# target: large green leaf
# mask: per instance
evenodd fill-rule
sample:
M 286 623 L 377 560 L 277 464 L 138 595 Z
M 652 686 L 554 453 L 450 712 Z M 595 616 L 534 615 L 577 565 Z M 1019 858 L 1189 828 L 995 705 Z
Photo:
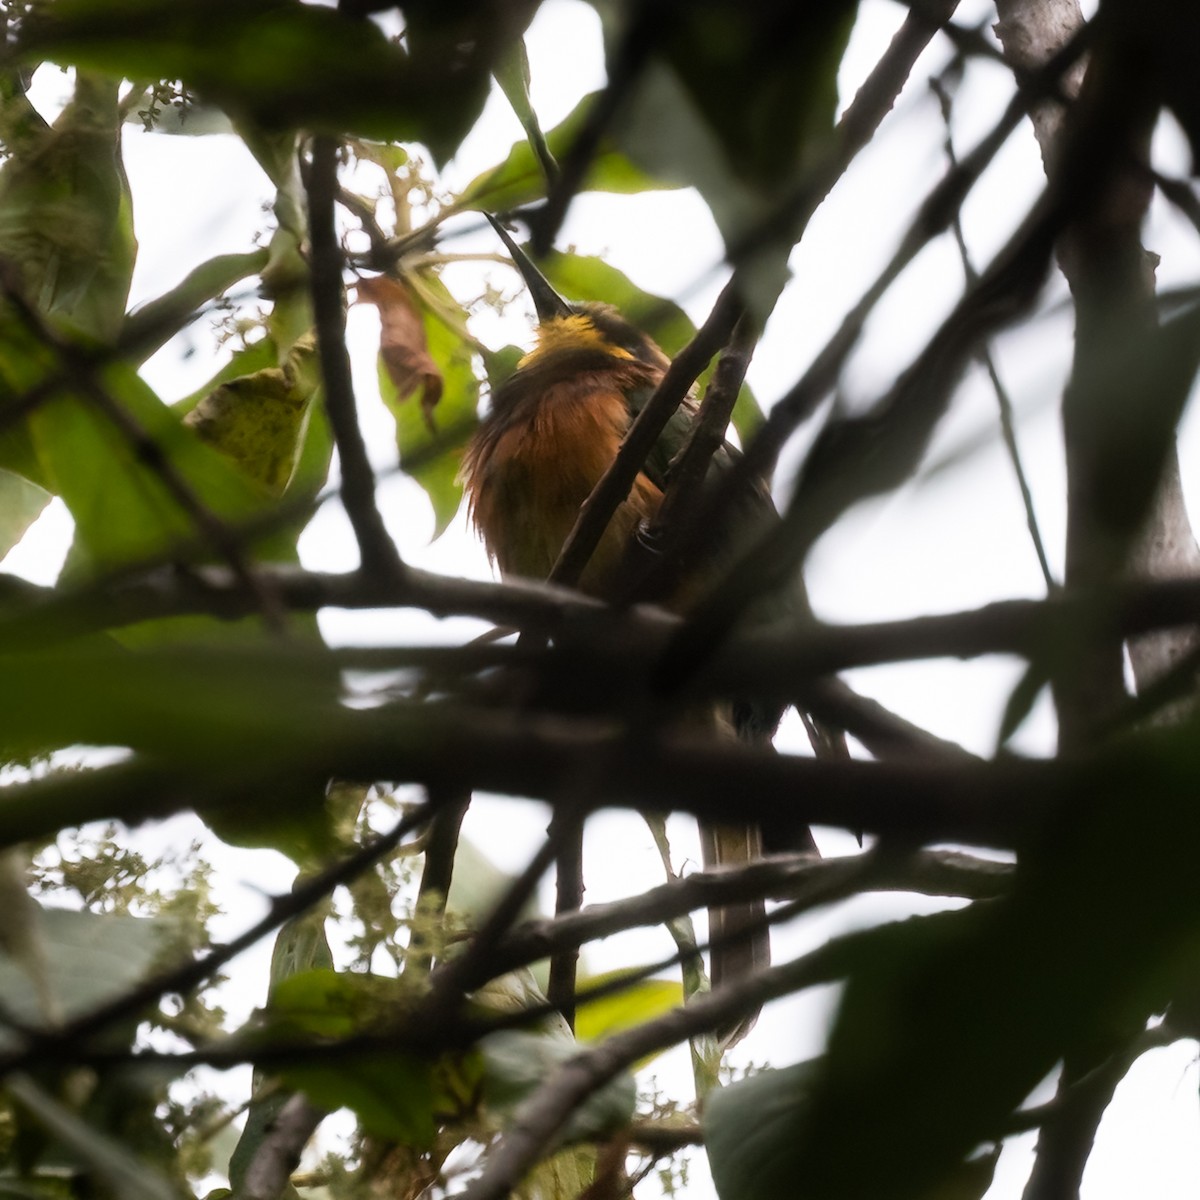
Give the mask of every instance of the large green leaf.
M 820 1063 L 810 1061 L 784 1068 L 759 1071 L 708 1095 L 703 1111 L 704 1140 L 719 1200 L 756 1200 L 769 1196 L 787 1196 L 801 1190 L 795 1152 L 797 1131 L 805 1118 Z M 953 1178 L 926 1196 L 925 1200 L 979 1200 L 991 1185 L 999 1149 L 967 1160 L 954 1173 Z
M 35 978 L 24 964 L 0 951 L 0 1007 L 23 1024 L 39 1027 L 51 1020 L 76 1017 L 116 997 L 147 976 L 179 934 L 172 921 L 160 918 L 141 918 L 119 914 L 97 914 L 54 908 L 38 910 L 32 936 L 42 963 L 42 979 Z M 0 1029 L 0 1045 L 12 1043 L 12 1033 Z
M 772 188 L 794 181 L 807 154 L 831 133 L 838 102 L 837 73 L 856 16 L 858 0 L 826 0 L 822 4 L 798 5 L 789 0 L 767 0 L 749 8 L 738 0 L 696 0 L 680 9 L 662 43 L 662 56 L 683 84 L 688 96 L 710 128 L 715 131 L 733 172 L 755 187 Z
M 504 1120 L 519 1123 L 521 1103 L 535 1093 L 550 1075 L 580 1052 L 572 1040 L 550 1033 L 533 1033 L 517 1030 L 507 1030 L 487 1035 L 480 1043 L 484 1064 L 485 1098 L 490 1109 Z M 561 1142 L 602 1136 L 626 1124 L 632 1118 L 636 1096 L 636 1086 L 631 1075 L 621 1074 L 594 1093 L 572 1113 L 561 1135 Z
M 1141 1028 L 1193 974 L 1200 923 L 1193 850 L 1200 833 L 1200 815 L 1190 797 L 1196 780 L 1195 721 L 1168 733 L 1143 738 L 1136 753 L 1113 752 L 1054 795 L 1035 796 L 1056 815 L 1041 837 L 1026 840 L 1014 889 L 1002 899 L 890 926 L 850 967 L 845 993 L 806 1115 L 796 1126 L 793 1163 L 813 1199 L 863 1200 L 883 1194 L 916 1200 L 947 1179 L 976 1147 L 1001 1137 L 1014 1112 L 1059 1062 L 1113 1044 L 1112 1038 Z
M 640 980 L 609 994 L 581 1003 L 576 1014 L 576 1035 L 582 1041 L 597 1041 L 661 1016 L 684 1003 L 683 987 L 679 981 L 652 978 Z M 617 982 L 638 972 L 632 969 L 612 971 L 597 975 L 580 976 L 579 987 L 581 991 Z
M 751 7 L 734 0 L 700 0 L 680 8 L 662 33 L 611 129 L 615 142 L 634 162 L 653 175 L 697 188 L 707 203 L 729 249 L 738 252 L 744 298 L 762 323 L 767 319 L 786 280 L 789 251 L 802 232 L 804 214 L 788 210 L 803 173 L 831 135 L 837 107 L 837 71 L 857 8 L 857 0 L 835 0 L 822 4 L 796 4 L 789 0 L 773 0 Z M 639 20 L 639 9 L 595 0 L 604 22 L 609 58 L 627 44 L 627 22 Z M 754 242 L 753 255 L 744 249 Z
M 331 1110 L 343 1107 L 351 1108 L 367 1132 L 410 1145 L 427 1146 L 436 1133 L 435 1110 L 437 1091 L 432 1063 L 403 1053 L 374 1050 L 342 1055 L 325 1066 L 306 1063 L 301 1049 L 294 1064 L 286 1064 L 278 1072 L 287 1084 L 304 1092 L 316 1105 Z M 271 1037 L 324 1042 L 387 1027 L 401 1019 L 410 993 L 401 981 L 375 976 L 339 974 L 329 969 L 313 969 L 282 980 L 274 987 L 266 1014 L 266 1033 Z
M 197 266 L 175 287 L 161 296 L 142 305 L 126 317 L 121 330 L 122 345 L 130 347 L 134 361 L 143 361 L 192 320 L 200 306 L 219 296 L 234 284 L 262 270 L 267 263 L 267 251 L 262 248 L 242 254 L 228 254 L 216 256 Z
M 132 1200 L 182 1200 L 182 1191 L 115 1139 L 105 1135 L 64 1105 L 27 1075 L 19 1074 L 8 1079 L 5 1088 L 14 1101 L 68 1152 L 73 1160 L 103 1182 L 113 1195 Z
M 314 969 L 333 970 L 333 961 L 325 929 L 326 906 L 320 906 L 286 923 L 278 932 L 272 954 L 271 979 L 273 987 L 292 977 Z M 256 1071 L 254 1077 L 254 1091 L 243 1130 L 231 1155 L 229 1169 L 231 1185 L 241 1191 L 246 1170 L 271 1130 L 273 1122 L 292 1094 L 281 1088 L 264 1088 L 265 1080 L 264 1072 Z
M 503 162 L 483 172 L 469 183 L 457 201 L 455 208 L 503 212 L 526 205 L 544 196 L 546 190 L 545 175 L 529 140 L 515 142 Z M 584 178 L 580 190 L 619 193 L 636 193 L 680 185 L 652 178 L 617 149 L 610 139 L 605 139 Z M 597 99 L 598 92 L 585 96 L 561 123 L 545 135 L 546 146 L 554 157 L 561 159 L 577 137 Z
M 446 903 L 447 911 L 456 915 L 475 928 L 480 927 L 514 883 L 514 877 L 497 866 L 474 841 L 465 835 L 459 835 L 450 887 Z M 536 894 L 527 898 L 518 915 L 518 920 L 533 920 L 542 915 Z
M 319 388 L 319 368 L 312 336 L 297 341 L 281 368 L 270 367 L 219 385 L 196 405 L 183 419 L 205 441 L 236 464 L 252 480 L 266 488 L 273 495 L 280 495 L 292 479 L 303 445 L 311 403 Z
M 270 336 L 259 339 L 235 351 L 229 360 L 206 382 L 194 391 L 171 404 L 171 408 L 181 416 L 186 416 L 208 395 L 222 385 L 250 376 L 258 371 L 279 366 L 279 353 Z
M 248 480 L 235 466 L 184 428 L 177 413 L 164 406 L 132 369 L 118 362 L 96 376 L 113 406 L 122 410 L 127 427 L 123 428 L 88 395 L 72 393 L 40 406 L 29 419 L 36 449 L 50 486 L 63 498 L 75 519 L 77 540 L 91 564 L 109 566 L 152 556 L 183 542 L 202 545 L 207 556 L 217 554 L 168 478 L 214 516 L 227 522 L 241 522 L 268 505 L 265 491 Z
M 523 29 L 537 4 L 531 0 L 506 6 L 455 5 L 406 7 L 406 46 L 390 41 L 375 24 L 322 5 L 274 0 L 61 0 L 24 25 L 19 53 L 28 61 L 47 59 L 137 79 L 180 79 L 236 116 L 247 117 L 268 128 L 307 128 L 426 143 L 440 162 L 448 158 L 479 115 L 488 92 L 492 62 Z
M 8 159 L 0 173 L 0 254 L 19 267 L 25 296 L 41 310 L 102 341 L 114 341 L 122 323 L 136 249 L 129 190 L 119 158 L 118 82 L 83 72 L 77 78 L 74 95 L 53 126 L 39 138 L 36 151 Z
M 0 657 L 0 727 L 13 742 L 29 741 L 34 749 L 78 743 L 127 746 L 216 776 L 246 770 L 251 763 L 285 764 L 303 773 L 306 746 L 319 747 L 322 728 L 334 739 L 349 714 L 341 705 L 341 679 L 324 647 L 293 641 L 285 649 L 260 631 L 257 643 L 175 645 L 132 652 L 118 650 L 109 642 L 39 651 L 20 645 Z M 286 790 L 286 775 L 244 797 L 266 807 L 276 802 L 275 791 Z

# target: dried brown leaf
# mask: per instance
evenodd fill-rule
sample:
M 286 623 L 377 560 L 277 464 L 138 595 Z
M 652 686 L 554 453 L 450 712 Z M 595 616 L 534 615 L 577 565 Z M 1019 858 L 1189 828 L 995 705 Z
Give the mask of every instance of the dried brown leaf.
M 360 280 L 358 287 L 359 299 L 376 305 L 381 319 L 380 355 L 400 399 L 406 399 L 420 388 L 422 412 L 430 428 L 434 428 L 433 412 L 442 397 L 443 385 L 442 374 L 429 352 L 422 313 L 412 292 L 403 282 L 385 276 Z

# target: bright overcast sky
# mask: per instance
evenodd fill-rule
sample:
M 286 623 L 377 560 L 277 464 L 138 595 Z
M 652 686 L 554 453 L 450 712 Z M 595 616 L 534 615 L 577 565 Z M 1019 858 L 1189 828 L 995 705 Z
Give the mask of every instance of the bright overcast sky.
M 1010 467 L 997 438 L 995 398 L 976 371 L 934 443 L 929 478 L 849 513 L 813 555 L 808 584 L 820 616 L 849 623 L 972 607 L 990 600 L 1044 592 Z M 946 45 L 934 45 L 878 137 L 814 219 L 792 263 L 794 274 L 751 367 L 751 383 L 767 404 L 794 381 L 891 252 L 919 199 L 944 168 L 943 127 L 925 80 L 949 57 Z M 244 250 L 264 222 L 270 184 L 236 139 L 150 136 L 131 126 L 125 140 L 140 248 L 133 301 L 154 297 L 211 254 Z M 1187 1044 L 1148 1055 L 1118 1092 L 1084 1183 L 1085 1200 L 1134 1195 L 1192 1199 L 1200 1190 L 1200 1130 L 1194 1045 Z M 695 194 L 666 192 L 637 197 L 582 196 L 573 207 L 561 241 L 605 257 L 646 289 L 675 297 L 699 319 L 719 286 L 720 240 L 703 204 Z M 1055 404 L 1069 361 L 1071 324 L 1061 280 L 1050 293 L 1058 315 L 1002 338 L 995 352 L 1017 410 L 1019 436 L 1053 567 L 1060 569 L 1065 493 Z M 982 754 L 993 750 L 1000 711 L 1019 670 L 1014 661 L 938 662 L 858 672 L 854 683 L 911 719 Z M 957 251 L 948 236 L 927 250 L 883 303 L 844 379 L 844 404 L 866 405 L 886 388 L 952 304 L 963 278 Z M 592 9 L 574 0 L 549 0 L 528 34 L 534 102 L 547 129 L 604 80 L 598 22 Z M 1036 145 L 1027 127 L 1012 138 L 964 209 L 967 237 L 977 265 L 983 265 L 1019 220 L 1043 180 Z M 393 475 L 380 490 L 385 516 L 407 560 L 436 570 L 486 577 L 490 569 L 461 517 L 435 546 L 427 545 L 433 522 L 420 489 Z M 598 902 L 662 880 L 654 849 L 637 817 L 604 816 L 594 824 L 588 900 Z M 737 1062 L 785 1064 L 820 1052 L 832 996 L 824 991 L 770 1009 L 736 1053 Z M 365 305 L 350 313 L 350 341 L 363 420 L 377 466 L 395 465 L 393 433 L 375 386 L 376 312 Z M 494 801 L 479 805 L 468 828 L 502 867 L 519 871 L 545 826 L 545 812 L 533 806 Z M 336 642 L 458 638 L 471 625 L 391 613 L 326 613 L 322 628 Z M 165 399 L 183 397 L 212 374 L 218 364 L 209 330 L 201 325 L 152 359 L 146 377 Z M 996 117 L 1012 86 L 1002 68 L 973 63 L 956 103 L 954 137 L 959 150 L 969 148 Z M 522 131 L 501 97 L 497 96 L 443 178 L 452 190 L 503 157 Z M 881 53 L 904 12 L 885 0 L 866 0 L 842 74 L 843 104 Z M 780 959 L 848 926 L 918 908 L 892 900 L 862 899 L 779 933 L 775 950 Z M 69 538 L 69 521 L 57 504 L 3 566 L 42 581 L 52 581 Z M 1157 201 L 1145 242 L 1162 256 L 1161 285 L 1197 282 L 1200 268 L 1194 237 L 1180 238 L 1174 216 Z M 308 566 L 343 570 L 355 564 L 352 538 L 337 505 L 328 505 L 301 542 Z M 606 942 L 588 960 L 594 970 L 670 953 L 665 934 L 648 932 Z M 221 869 L 260 888 L 287 887 L 290 868 L 275 855 L 230 852 Z M 529 340 L 528 305 L 519 301 L 505 317 L 481 315 L 476 332 L 495 345 Z M 445 278 L 461 300 L 481 293 L 485 277 L 514 292 L 516 276 L 492 265 L 452 267 Z M 1030 1138 L 1007 1150 L 991 1197 L 1017 1197 L 1028 1165 Z M 1049 710 L 1040 710 L 1015 744 L 1033 754 L 1051 748 Z M 680 1054 L 654 1067 L 672 1093 L 687 1095 L 687 1061 Z M 1165 122 L 1156 145 L 1166 169 L 1181 170 L 1181 139 Z M 691 822 L 671 826 L 677 862 L 699 861 Z M 491 232 L 480 230 L 454 238 L 448 250 L 496 252 Z M 1198 437 L 1183 439 L 1184 480 L 1197 477 Z M 243 891 L 228 931 L 242 927 L 260 900 Z M 850 838 L 833 832 L 819 837 L 826 853 L 852 852 Z M 803 734 L 794 720 L 781 733 L 780 747 L 802 752 Z M 987 18 L 989 6 L 967 1 L 957 16 L 963 24 Z M 689 1197 L 709 1195 L 701 1161 L 694 1164 Z M 46 70 L 37 94 L 52 98 L 62 81 Z M 478 224 L 469 215 L 448 226 L 448 235 Z M 177 839 L 184 825 L 173 821 L 156 836 Z

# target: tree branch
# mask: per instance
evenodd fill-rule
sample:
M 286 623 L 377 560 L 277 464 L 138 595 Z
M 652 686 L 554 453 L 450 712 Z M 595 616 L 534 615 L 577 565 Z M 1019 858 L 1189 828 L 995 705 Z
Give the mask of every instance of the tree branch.
M 731 280 L 723 290 L 707 319 L 684 349 L 674 358 L 655 392 L 630 427 L 616 457 L 585 502 L 549 576 L 550 583 L 573 584 L 578 580 L 600 541 L 614 513 L 628 495 L 646 459 L 671 418 L 702 370 L 727 341 L 741 312 L 741 306 L 736 294 L 735 281 Z
M 392 852 L 405 836 L 431 817 L 431 807 L 428 803 L 399 820 L 390 832 L 379 836 L 350 855 L 303 882 L 287 894 L 273 898 L 267 914 L 237 937 L 198 956 L 160 971 L 115 998 L 49 1031 L 41 1031 L 20 1048 L 0 1056 L 0 1076 L 54 1059 L 69 1058 L 81 1043 L 119 1022 L 136 1015 L 168 993 L 189 991 L 201 984 L 232 959 L 294 917 L 318 903 L 337 887 L 352 880 Z
M 925 895 L 964 897 L 974 899 L 993 898 L 1005 893 L 1014 869 L 1008 864 L 955 852 L 932 851 L 875 863 L 865 890 L 861 858 L 856 857 L 821 860 L 808 857 L 774 856 L 737 868 L 719 868 L 690 874 L 630 898 L 583 908 L 578 912 L 519 925 L 494 949 L 490 968 L 497 974 L 547 957 L 564 945 L 578 946 L 637 927 L 657 925 L 694 910 L 763 897 L 778 901 L 802 901 L 811 896 L 826 904 L 862 890 L 909 891 Z
M 310 1103 L 303 1094 L 294 1094 L 286 1103 L 271 1123 L 266 1134 L 246 1168 L 243 1182 L 238 1194 L 239 1200 L 276 1200 L 288 1186 L 291 1175 L 299 1163 L 301 1154 L 310 1137 L 328 1114 Z
M 342 273 L 343 258 L 335 228 L 335 202 L 338 196 L 337 163 L 338 143 L 326 134 L 314 137 L 308 190 L 312 249 L 311 285 L 326 407 L 337 448 L 342 477 L 342 498 L 358 544 L 363 572 L 389 580 L 403 579 L 405 569 L 376 506 L 374 477 L 357 417 L 349 359 L 345 343 L 345 307 Z
M 843 948 L 833 943 L 784 966 L 770 968 L 693 1000 L 683 1008 L 619 1034 L 563 1063 L 518 1111 L 511 1129 L 496 1145 L 486 1161 L 482 1175 L 463 1192 L 464 1200 L 504 1200 L 546 1150 L 584 1099 L 640 1059 L 696 1036 L 782 995 L 836 978 Z

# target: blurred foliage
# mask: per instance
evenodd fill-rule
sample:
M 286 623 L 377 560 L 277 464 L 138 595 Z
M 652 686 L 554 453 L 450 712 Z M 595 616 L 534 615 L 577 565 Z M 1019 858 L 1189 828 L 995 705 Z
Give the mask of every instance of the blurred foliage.
M 636 714 L 638 765 L 659 770 L 661 687 L 621 696 L 598 667 L 546 680 L 538 664 L 607 627 L 567 615 L 511 648 L 521 670 L 493 670 L 489 642 L 464 645 L 461 660 L 332 652 L 309 611 L 331 581 L 299 568 L 301 533 L 337 482 L 325 384 L 342 348 L 314 326 L 308 198 L 311 134 L 330 133 L 343 145 L 338 200 L 349 295 L 380 316 L 376 381 L 356 363 L 360 400 L 380 400 L 396 431 L 388 462 L 422 489 L 438 539 L 462 506 L 461 460 L 485 395 L 512 371 L 522 351 L 479 339 L 480 308 L 505 306 L 500 291 L 462 297 L 449 286 L 456 220 L 483 210 L 524 218 L 535 244 L 564 192 L 697 189 L 740 266 L 753 315 L 769 316 L 807 217 L 805 189 L 834 144 L 838 75 L 858 4 L 598 1 L 611 83 L 543 132 L 522 40 L 537 0 L 322 4 L 288 0 L 8 0 L 0 101 L 0 555 L 21 544 L 55 499 L 72 518 L 75 539 L 59 582 L 42 590 L 5 577 L 0 592 L 0 1072 L 0 1196 L 173 1198 L 243 1189 L 293 1095 L 354 1117 L 350 1136 L 316 1142 L 283 1196 L 436 1198 L 457 1191 L 511 1131 L 525 1131 L 542 1090 L 657 1018 L 682 1023 L 689 1011 L 677 979 L 626 968 L 578 978 L 598 993 L 568 1021 L 546 1002 L 542 964 L 503 959 L 513 942 L 546 934 L 533 886 L 465 836 L 452 846 L 449 893 L 421 881 L 438 850 L 422 827 L 378 844 L 444 787 L 477 784 L 480 768 L 463 749 L 476 734 L 501 785 L 592 809 L 614 745 L 579 716 Z M 1196 1035 L 1200 917 L 1193 886 L 1199 717 L 1157 730 L 1105 713 L 1093 746 L 1043 765 L 989 828 L 1021 864 L 1006 896 L 853 934 L 824 948 L 825 981 L 845 983 L 823 1056 L 758 1072 L 707 1095 L 702 1129 L 720 1200 L 792 1195 L 974 1200 L 990 1187 L 996 1154 L 1033 1090 L 1066 1058 L 1101 1047 L 1097 1074 L 1125 1068 L 1147 1027 Z M 1200 307 L 1188 293 L 1146 308 L 1075 372 L 1068 392 L 1086 401 L 1090 515 L 1106 580 L 1118 580 L 1152 505 L 1200 364 Z M 992 277 L 996 306 L 947 323 L 868 412 L 837 405 L 808 456 L 763 577 L 741 573 L 750 590 L 781 574 L 855 502 L 913 481 L 970 357 L 1016 309 Z M 121 137 L 236 137 L 259 166 L 268 201 L 257 242 L 223 248 L 130 312 L 140 209 L 123 170 Z M 687 1191 L 687 1160 L 673 1157 L 684 1098 L 638 1097 L 633 1075 L 616 1068 L 563 1118 L 513 1193 L 525 1200 L 602 1200 L 630 1186 L 628 1162 L 659 1169 L 665 1192 Z M 1171 108 L 1196 148 L 1195 17 L 1184 5 L 1103 0 L 1095 32 L 1096 84 L 1136 114 Z M 689 315 L 598 258 L 566 249 L 539 260 L 565 297 L 612 303 L 674 355 L 697 333 Z M 1120 648 L 1104 596 L 1092 597 L 1073 628 L 1016 641 L 1027 665 L 1001 720 L 1004 744 L 1045 689 L 1084 679 L 1096 644 Z M 220 950 L 256 913 L 217 911 L 232 846 L 284 856 L 293 892 L 267 901 L 271 972 Z M 452 195 L 437 174 L 477 125 L 495 78 L 527 135 Z M 355 605 L 478 615 L 454 585 L 434 598 L 402 571 L 391 581 L 344 575 Z M 138 373 L 148 357 L 183 334 L 212 357 L 204 386 L 169 404 Z M 963 771 L 958 797 L 970 809 L 1014 763 L 949 760 L 935 777 L 923 742 L 904 767 L 932 787 Z M 44 118 L 28 98 L 32 76 L 63 68 L 67 102 Z M 126 1004 L 132 989 L 200 958 L 213 970 Z M 204 1059 L 256 1063 L 253 1082 L 195 1072 Z M 764 420 L 746 387 L 732 417 L 744 444 Z M 896 812 L 921 789 L 899 773 L 880 786 Z M 1029 252 L 1027 292 L 1041 288 L 1053 238 Z M 650 652 L 641 642 L 609 655 L 632 679 Z M 885 842 L 866 867 L 906 860 L 908 834 Z M 801 697 L 814 680 L 804 663 L 771 697 Z M 565 754 L 536 777 L 529 745 Z M 247 1021 L 225 1013 L 225 996 L 259 1005 Z M 101 1030 L 72 1025 L 111 1004 Z M 627 1140 L 639 1109 L 649 1150 Z M 466 995 L 437 990 L 466 971 Z

